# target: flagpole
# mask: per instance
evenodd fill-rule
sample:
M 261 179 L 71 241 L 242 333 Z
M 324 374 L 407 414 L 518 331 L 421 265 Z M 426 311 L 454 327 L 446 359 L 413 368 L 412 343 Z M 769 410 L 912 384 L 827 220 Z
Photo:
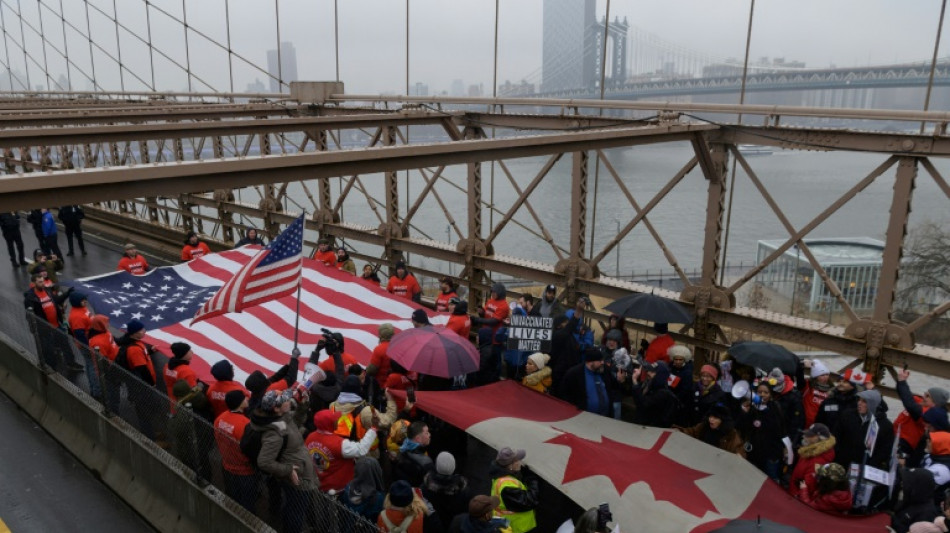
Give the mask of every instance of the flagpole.
M 294 337 L 294 346 L 291 355 L 294 358 L 299 358 L 301 352 L 298 346 L 300 311 L 300 299 L 302 283 L 303 254 L 301 250 L 301 272 L 298 278 L 298 283 L 296 301 L 296 311 Z M 304 208 L 303 213 L 303 220 L 301 232 L 301 247 L 304 240 L 304 232 L 306 225 L 306 211 Z

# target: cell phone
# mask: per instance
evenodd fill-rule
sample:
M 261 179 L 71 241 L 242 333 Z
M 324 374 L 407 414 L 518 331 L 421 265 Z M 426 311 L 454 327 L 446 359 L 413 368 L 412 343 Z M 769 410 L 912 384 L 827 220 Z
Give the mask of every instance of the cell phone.
M 415 387 L 410 387 L 406 389 L 407 401 L 414 404 L 416 401 Z
M 908 364 L 909 363 L 905 362 L 902 367 L 904 371 L 907 371 L 908 369 Z
M 613 520 L 608 503 L 603 503 L 598 506 L 597 521 L 597 530 L 601 531 L 605 530 L 609 522 Z

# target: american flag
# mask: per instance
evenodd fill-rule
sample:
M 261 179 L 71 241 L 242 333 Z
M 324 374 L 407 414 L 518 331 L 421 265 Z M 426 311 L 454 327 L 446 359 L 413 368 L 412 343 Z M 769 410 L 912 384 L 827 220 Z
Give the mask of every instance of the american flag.
M 190 365 L 205 379 L 210 380 L 210 366 L 224 358 L 234 363 L 236 378 L 243 381 L 249 373 L 258 370 L 271 373 L 287 362 L 293 346 L 296 299 L 296 292 L 249 308 L 240 313 L 228 313 L 189 325 L 191 319 L 204 302 L 256 256 L 261 248 L 250 246 L 205 256 L 190 262 L 170 267 L 157 268 L 142 276 L 134 276 L 122 271 L 65 283 L 85 293 L 95 312 L 109 316 L 112 326 L 122 328 L 134 317 L 146 325 L 146 340 L 168 355 L 170 343 L 181 341 L 191 344 L 196 357 Z M 366 284 L 351 274 L 304 257 L 303 263 L 299 344 L 305 356 L 321 338 L 321 327 L 340 332 L 345 338 L 345 350 L 366 366 L 378 341 L 378 325 L 387 322 L 392 323 L 397 331 L 412 327 L 410 319 L 412 313 L 419 305 Z M 433 324 L 446 324 L 448 316 L 444 314 L 428 312 Z
M 303 215 L 301 215 L 219 289 L 213 297 L 206 301 L 196 314 L 191 324 L 227 313 L 241 312 L 245 308 L 249 307 L 293 293 L 299 286 L 302 267 Z

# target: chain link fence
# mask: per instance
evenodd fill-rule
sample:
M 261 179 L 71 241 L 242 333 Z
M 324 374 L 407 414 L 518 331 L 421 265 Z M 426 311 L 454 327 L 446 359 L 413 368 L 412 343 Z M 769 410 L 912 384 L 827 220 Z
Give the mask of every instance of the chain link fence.
M 175 400 L 168 397 L 164 377 L 167 356 L 154 351 L 152 368 L 155 384 L 150 384 L 95 349 L 79 342 L 63 330 L 3 299 L 0 304 L 0 320 L 13 339 L 36 358 L 32 361 L 46 371 L 59 373 L 70 381 L 86 400 L 98 404 L 104 416 L 120 418 L 137 430 L 141 442 L 151 441 L 163 451 L 169 468 L 178 470 L 212 495 L 219 494 L 226 507 L 243 518 L 258 517 L 277 531 L 284 533 L 315 532 L 377 533 L 377 526 L 343 504 L 337 495 L 330 495 L 319 490 L 301 491 L 289 483 L 264 474 L 248 464 L 236 439 L 221 430 L 215 430 L 211 408 L 201 387 L 179 390 L 181 396 Z M 243 464 L 245 468 L 235 468 L 234 464 Z

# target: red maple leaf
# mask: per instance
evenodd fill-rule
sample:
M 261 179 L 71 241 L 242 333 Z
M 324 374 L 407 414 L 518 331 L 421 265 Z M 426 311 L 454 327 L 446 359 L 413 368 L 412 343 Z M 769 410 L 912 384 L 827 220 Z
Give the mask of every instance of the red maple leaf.
M 713 475 L 686 466 L 660 453 L 661 449 L 671 435 L 665 431 L 650 449 L 634 447 L 602 436 L 602 442 L 591 441 L 569 433 L 564 433 L 545 442 L 571 447 L 571 452 L 561 484 L 601 474 L 610 479 L 617 492 L 621 496 L 630 485 L 643 481 L 649 485 L 656 501 L 666 501 L 695 516 L 702 517 L 708 511 L 718 512 L 717 508 L 703 491 L 696 485 L 696 481 Z

